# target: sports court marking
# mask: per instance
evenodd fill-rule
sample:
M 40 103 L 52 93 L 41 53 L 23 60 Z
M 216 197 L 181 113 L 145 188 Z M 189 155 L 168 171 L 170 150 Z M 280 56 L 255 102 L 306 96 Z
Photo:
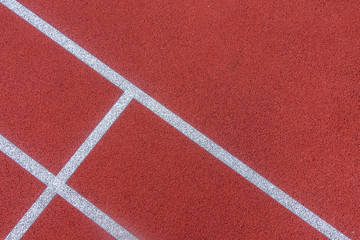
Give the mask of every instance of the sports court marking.
M 0 0 L 5 6 L 53 40 L 115 85 L 124 91 L 133 95 L 133 98 L 139 102 L 182 133 L 225 164 L 256 186 L 272 198 L 330 239 L 350 239 L 318 216 L 284 192 L 218 145 L 165 107 L 128 81 L 77 44 L 57 30 L 19 3 L 13 0 Z
M 25 214 L 9 234 L 6 238 L 7 240 L 20 239 L 31 226 L 56 195 L 58 194 L 80 211 L 117 239 L 136 239 L 132 235 L 108 216 L 95 206 L 70 187 L 65 184 L 66 182 L 94 147 L 132 100 L 132 97 L 125 91 L 119 99 L 100 122 L 70 159 L 56 177 L 40 164 L 30 157 L 1 135 L 0 136 L 0 150 L 42 182 L 48 186 L 36 201 Z

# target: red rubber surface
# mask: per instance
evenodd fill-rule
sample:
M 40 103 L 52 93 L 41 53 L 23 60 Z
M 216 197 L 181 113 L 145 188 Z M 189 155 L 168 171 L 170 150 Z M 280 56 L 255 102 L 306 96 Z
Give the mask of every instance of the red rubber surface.
M 71 240 L 82 239 L 92 240 L 107 239 L 113 239 L 112 236 L 99 227 L 88 218 L 60 197 L 56 195 L 55 197 L 45 210 L 26 233 L 22 239 L 27 240 L 39 239 L 60 240 L 66 240 L 73 239 Z
M 125 1 L 67 1 L 21 0 L 24 5 L 177 114 L 346 235 L 354 239 L 360 239 L 360 160 L 360 84 L 359 80 L 360 54 L 360 1 L 240 1 L 204 1 L 194 3 L 190 1 L 153 2 Z M 58 171 L 114 102 L 121 93 L 91 70 L 3 7 L 0 7 L 2 21 L 1 54 L 1 69 L 0 132 L 18 146 L 54 172 Z M 259 239 L 266 234 L 285 239 L 314 239 L 321 238 L 317 232 L 297 219 L 241 178 L 211 158 L 205 161 L 202 150 L 195 146 L 184 150 L 195 157 L 185 162 L 183 177 L 173 182 L 166 182 L 168 175 L 153 176 L 150 170 L 161 159 L 151 154 L 153 145 L 146 143 L 146 133 L 156 139 L 153 144 L 165 153 L 175 147 L 152 132 L 154 128 L 171 132 L 168 137 L 190 146 L 179 133 L 154 119 L 141 119 L 140 123 L 150 121 L 147 125 L 137 125 L 135 130 L 126 126 L 135 123 L 124 118 L 125 131 L 133 131 L 141 136 L 124 136 L 129 148 L 137 152 L 124 152 L 119 155 L 139 154 L 137 161 L 141 161 L 142 154 L 149 154 L 146 167 L 142 166 L 130 170 L 129 176 L 141 181 L 137 174 L 144 174 L 155 182 L 144 182 L 155 189 L 156 184 L 162 184 L 161 202 L 151 199 L 143 204 L 150 209 L 145 213 L 169 224 L 169 232 L 158 224 L 133 215 L 143 208 L 133 202 L 133 208 L 127 209 L 128 204 L 108 196 L 122 190 L 117 188 L 106 194 L 104 189 L 109 183 L 99 176 L 93 176 L 90 160 L 86 159 L 71 183 L 105 208 L 109 214 L 122 221 L 126 227 L 146 236 L 167 236 L 188 229 L 190 234 L 211 234 L 211 217 L 203 217 L 212 210 L 232 217 L 229 226 L 235 226 L 246 210 L 250 211 L 244 229 L 233 227 L 234 235 L 242 231 L 241 237 Z M 192 220 L 196 227 L 186 225 L 185 215 L 179 217 L 178 223 L 166 222 L 165 211 L 174 221 L 176 213 L 168 201 L 171 186 L 182 186 L 195 178 L 193 167 L 202 162 L 211 162 L 215 172 L 224 178 L 220 181 L 210 169 L 204 169 L 199 182 L 214 189 L 204 194 L 220 201 L 219 190 L 215 186 L 221 182 L 234 194 L 221 199 L 227 202 L 228 212 L 209 200 L 208 212 L 195 212 L 202 222 Z M 91 195 L 91 186 L 86 185 L 86 175 L 98 180 L 96 191 L 109 201 L 108 205 Z M 112 181 L 129 190 L 132 186 L 125 186 L 126 172 L 124 176 L 112 173 Z M 203 197 L 198 190 L 183 189 L 188 201 Z M 137 187 L 137 203 L 155 192 Z M 99 157 L 95 160 L 107 162 L 103 156 L 116 157 L 97 146 Z M 164 212 L 150 207 L 162 202 L 167 204 Z M 256 194 L 260 210 L 255 210 L 252 202 Z M 127 119 L 138 118 L 131 115 L 132 108 L 126 109 Z M 64 98 L 49 104 L 47 98 L 54 100 L 60 94 Z M 171 154 L 173 162 L 188 158 L 186 154 L 180 159 Z M 169 163 L 167 169 L 182 169 Z M 245 208 L 235 210 L 235 202 Z M 37 130 L 32 129 L 36 123 L 42 123 Z M 122 140 L 112 136 L 112 143 Z M 231 231 L 224 226 L 224 236 Z M 110 151 L 121 151 L 115 145 Z M 81 105 L 75 109 L 71 101 Z M 225 220 L 218 220 L 219 224 L 227 224 Z M 136 106 L 135 112 L 144 113 Z M 161 147 L 163 143 L 172 148 Z M 57 86 L 61 81 L 66 86 Z M 246 197 L 240 194 L 246 190 Z M 211 185 L 206 181 L 216 181 Z M 53 84 L 47 84 L 53 78 Z
M 134 102 L 129 106 L 90 154 L 69 181 L 69 185 L 78 191 L 82 195 L 101 209 L 140 239 L 276 239 L 280 236 L 284 239 L 295 239 L 300 236 L 306 239 L 326 239 L 322 235 L 284 208 L 223 164 L 154 114 L 138 103 Z
M 45 186 L 30 174 L 0 151 L 0 164 L 1 162 L 0 172 L 0 239 L 4 239 L 40 195 L 45 188 Z
M 0 32 L 4 32 L 0 39 L 0 47 L 1 51 L 0 58 L 1 65 L 0 96 L 0 125 L 1 133 L 18 147 L 45 166 L 50 171 L 56 174 L 70 158 L 115 102 L 122 92 L 70 54 L 27 23 L 1 5 L 0 6 L 1 13 Z

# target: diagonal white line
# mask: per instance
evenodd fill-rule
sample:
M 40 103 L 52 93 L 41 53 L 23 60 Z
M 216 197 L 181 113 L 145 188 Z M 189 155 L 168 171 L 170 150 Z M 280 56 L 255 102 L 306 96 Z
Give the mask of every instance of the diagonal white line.
M 65 183 L 68 179 L 75 171 L 90 152 L 115 121 L 119 117 L 122 112 L 128 105 L 133 98 L 129 92 L 125 91 L 105 116 L 91 133 L 80 147 L 75 153 L 61 170 L 57 176 L 59 180 Z
M 117 86 L 121 85 L 122 81 L 127 81 L 121 76 L 88 52 L 54 28 L 41 19 L 36 15 L 27 9 L 19 3 L 15 1 L 9 0 L 1 0 L 0 2 L 11 10 L 16 13 L 20 16 L 20 13 L 23 19 L 30 23 L 49 37 L 74 55 L 79 59 L 92 68 L 107 79 L 111 79 L 113 83 Z
M 54 175 L 36 161 L 22 151 L 0 134 L 0 150 L 6 155 L 13 160 L 30 173 L 46 185 L 50 185 L 55 178 L 55 175 Z M 6 240 L 11 240 L 20 239 L 30 227 L 40 214 L 45 209 L 56 194 L 48 186 L 36 201 L 25 214 L 11 231 L 6 238 Z
M 316 229 L 331 239 L 342 240 L 349 239 L 339 231 L 333 227 L 314 213 L 298 202 L 280 189 L 262 176 L 242 162 L 225 150 L 203 134 L 179 117 L 166 108 L 141 90 L 135 89 L 131 85 L 129 89 L 134 92 L 134 98 L 165 121 L 178 130 L 201 147 L 249 181 L 275 200 Z
M 51 183 L 55 176 L 44 167 L 37 162 L 22 151 L 0 134 L 0 150 L 10 158 L 12 159 L 22 167 L 42 182 L 47 185 Z
M 47 187 L 37 200 L 35 202 L 25 214 L 11 231 L 5 239 L 6 240 L 17 240 L 21 238 L 35 221 L 40 215 L 43 211 L 48 205 L 55 196 L 57 194 L 51 188 Z
M 75 171 L 90 152 L 119 116 L 132 100 L 131 96 L 128 92 L 124 92 L 121 96 L 105 116 L 87 138 L 84 142 L 58 174 L 56 178 L 56 185 L 61 185 L 61 183 L 65 183 L 68 179 Z M 48 185 L 54 185 L 55 176 L 42 166 L 19 149 L 13 144 L 0 135 L 0 148 L 3 152 L 36 177 Z M 56 196 L 56 191 L 49 186 L 44 191 L 16 225 L 6 238 L 6 240 L 15 239 L 20 239 L 26 232 L 45 209 L 51 201 Z M 121 229 L 117 229 L 115 224 L 110 221 L 114 221 L 109 218 L 107 222 L 111 223 L 108 228 L 117 236 Z M 87 206 L 91 209 L 95 208 L 88 204 Z M 96 220 L 96 216 L 90 219 Z M 70 204 L 74 205 L 74 201 Z M 88 216 L 90 214 L 84 214 Z M 98 223 L 99 221 L 94 221 Z M 101 214 L 96 215 L 100 216 Z
M 93 221 L 117 239 L 125 240 L 128 239 L 137 239 L 122 227 L 112 219 L 95 206 L 69 186 L 65 184 L 57 192 L 57 193 L 76 208 Z
M 78 45 L 18 2 L 14 0 L 0 0 L 3 4 L 16 14 L 32 25 L 72 54 L 124 91 L 128 90 L 134 94 L 134 98 L 189 138 L 214 156 L 263 191 L 268 195 L 330 239 L 348 240 L 349 238 L 301 204 L 267 180 L 201 133 L 165 107 L 138 88 Z
M 35 203 L 31 207 L 23 217 L 9 234 L 6 239 L 17 240 L 21 238 L 32 224 L 46 207 L 57 193 L 67 201 L 110 234 L 117 239 L 136 239 L 136 238 L 103 212 L 91 203 L 70 187 L 62 182 L 58 179 L 41 165 L 14 145 L 8 140 L 1 135 L 0 136 L 0 151 L 2 151 L 16 162 L 25 162 L 25 165 L 35 169 L 39 168 L 37 171 L 29 172 L 34 176 L 48 186 Z M 8 145 L 12 145 L 11 149 L 12 153 L 10 156 Z M 49 179 L 46 178 L 50 175 Z M 24 154 L 26 158 L 23 157 Z M 48 179 L 44 181 L 43 179 Z

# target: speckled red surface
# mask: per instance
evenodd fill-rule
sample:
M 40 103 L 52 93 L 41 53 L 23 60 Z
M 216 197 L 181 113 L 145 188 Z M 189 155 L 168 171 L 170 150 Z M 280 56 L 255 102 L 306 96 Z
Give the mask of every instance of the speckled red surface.
M 73 207 L 59 196 L 56 196 L 49 205 L 26 233 L 22 239 L 26 240 L 41 239 L 68 240 L 85 239 L 89 240 L 112 239 L 112 236 L 107 233 L 79 211 Z
M 22 0 L 23 4 L 202 132 L 346 235 L 354 239 L 360 239 L 360 136 L 360 77 L 360 1 L 195 1 L 99 1 L 68 1 Z M 179 238 L 232 236 L 247 239 L 261 239 L 266 234 L 283 239 L 316 239 L 322 236 L 221 164 L 141 107 L 132 104 L 116 124 L 100 143 L 71 180 L 76 190 L 87 195 L 127 227 L 145 238 Z M 1 102 L 1 133 L 27 151 L 54 172 L 58 171 L 114 102 L 121 92 L 3 7 L 1 7 L 1 26 L 4 33 L 0 39 L 1 53 Z M 107 178 L 93 169 L 114 160 L 116 172 L 111 166 Z M 37 131 L 31 129 L 34 123 L 44 122 Z M 126 163 L 123 173 L 120 161 Z M 63 100 L 53 97 L 62 95 Z M 113 189 L 108 194 L 105 188 Z M 52 85 L 48 79 L 55 79 Z M 199 164 L 210 163 L 208 167 Z
M 115 102 L 122 92 L 80 61 L 46 37 L 40 32 L 1 5 L 1 16 L 0 31 L 4 33 L 0 40 L 1 53 L 0 58 L 1 65 L 0 100 L 0 125 L 1 133 L 21 149 L 45 166 L 50 171 L 56 174 L 70 158 Z
M 11 230 L 21 218 L 26 211 L 31 207 L 41 193 L 45 188 L 45 186 L 13 161 L 0 151 L 0 159 L 1 163 L 0 172 L 0 223 L 0 238 L 4 239 Z
M 69 185 L 104 211 L 141 239 L 276 239 L 280 237 L 284 239 L 295 239 L 301 236 L 306 239 L 325 239 L 322 235 L 273 200 L 201 148 L 140 104 L 134 102 L 126 110 L 95 148 L 74 175 L 69 179 Z

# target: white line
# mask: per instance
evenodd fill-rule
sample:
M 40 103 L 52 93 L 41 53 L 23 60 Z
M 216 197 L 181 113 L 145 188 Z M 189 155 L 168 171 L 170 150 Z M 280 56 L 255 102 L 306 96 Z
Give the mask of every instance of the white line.
M 61 170 L 57 176 L 59 180 L 65 183 L 69 178 L 72 175 L 82 162 L 103 136 L 132 100 L 132 96 L 126 90 L 113 106 L 110 110 L 91 133 L 80 147 L 75 153 Z
M 11 158 L 15 160 L 20 165 L 40 180 L 49 186 L 45 190 L 15 226 L 6 239 L 20 239 L 31 226 L 36 219 L 45 209 L 54 197 L 56 194 L 56 189 L 66 182 L 75 171 L 90 152 L 95 146 L 132 100 L 131 94 L 125 91 L 87 138 L 75 153 L 65 165 L 56 177 L 52 174 L 46 169 L 19 149 L 13 144 L 0 135 L 0 149 Z M 94 221 L 94 217 L 90 219 Z
M 133 85 L 125 82 L 122 85 L 124 90 L 132 91 L 134 94 L 134 99 L 138 101 L 161 118 L 211 154 L 264 192 L 307 223 L 329 238 L 329 239 L 340 240 L 349 240 L 349 238 L 297 201 L 281 190 L 276 186 L 249 167 L 203 134 L 182 119 L 145 93 Z
M 1 151 L 5 154 L 12 159 L 22 167 L 38 179 L 45 184 L 48 185 L 51 183 L 55 176 L 51 173 L 45 168 L 18 148 L 12 143 L 0 134 L 0 151 Z
M 86 157 L 99 141 L 132 100 L 131 94 L 125 91 L 105 116 L 91 133 L 80 147 L 61 170 L 56 178 L 46 169 L 19 149 L 13 144 L 0 135 L 0 148 L 3 152 L 36 177 L 49 186 L 60 186 L 65 183 L 68 179 L 75 171 Z M 36 219 L 45 209 L 54 197 L 56 194 L 56 189 L 52 189 L 51 187 L 47 187 L 46 189 L 20 220 L 9 234 L 7 239 L 20 239 L 31 226 Z
M 6 239 L 17 240 L 21 238 L 53 198 L 56 192 L 81 212 L 83 213 L 107 232 L 117 239 L 137 239 L 121 226 L 70 187 L 58 179 L 41 165 L 23 152 L 8 140 L 1 135 L 0 136 L 0 150 L 2 151 L 16 162 L 26 163 L 24 164 L 28 166 L 36 171 L 29 172 L 38 179 L 48 186 L 46 189 L 9 234 Z M 9 156 L 7 151 L 10 144 L 12 146 L 11 151 L 16 153 L 11 155 L 12 157 Z M 23 155 L 27 155 L 24 159 Z M 46 178 L 50 175 L 49 179 Z
M 256 186 L 313 227 L 326 236 L 331 239 L 350 239 L 333 227 L 311 211 L 285 193 L 225 150 L 173 113 L 120 75 L 89 53 L 29 10 L 19 3 L 13 0 L 0 0 L 7 7 L 22 18 L 75 56 L 114 84 L 123 90 L 129 90 L 135 95 L 134 98 L 196 143 Z
M 16 225 L 8 235 L 5 239 L 6 240 L 19 240 L 26 232 L 34 222 L 48 205 L 53 198 L 55 197 L 56 193 L 49 188 L 46 188 L 42 194 L 40 196 Z
M 117 239 L 137 239 L 128 232 L 122 227 L 118 224 L 112 219 L 91 203 L 74 190 L 67 185 L 64 185 L 59 189 L 58 194 L 66 200 L 85 215 L 92 220 L 101 227 Z
M 84 49 L 61 33 L 50 25 L 48 24 L 32 12 L 16 1 L 10 0 L 0 0 L 1 3 L 35 27 L 75 56 L 93 69 L 107 79 L 111 79 L 111 82 L 117 86 L 120 86 L 122 82 L 127 80 L 110 68 Z
M 61 189 L 62 186 L 75 171 L 90 152 L 95 146 L 132 100 L 131 94 L 125 91 L 105 116 L 95 128 L 80 147 L 61 170 L 56 177 L 40 164 L 30 157 L 1 135 L 0 136 L 0 149 L 11 158 L 33 175 L 48 186 L 46 189 L 20 220 L 9 234 L 6 239 L 20 239 L 45 209 L 54 197 L 58 189 Z M 120 230 L 114 226 L 113 220 L 105 215 L 109 220 L 106 222 L 111 225 L 107 229 L 117 236 L 115 230 Z M 91 218 L 94 222 L 96 216 Z M 95 223 L 102 222 L 99 220 Z
M 45 168 L 36 161 L 30 157 L 8 140 L 0 134 L 0 151 L 1 151 L 42 182 L 47 185 L 51 184 L 55 176 Z M 21 238 L 47 206 L 56 194 L 54 191 L 53 192 L 48 186 L 44 191 L 11 231 L 6 238 L 8 240 L 17 240 Z

